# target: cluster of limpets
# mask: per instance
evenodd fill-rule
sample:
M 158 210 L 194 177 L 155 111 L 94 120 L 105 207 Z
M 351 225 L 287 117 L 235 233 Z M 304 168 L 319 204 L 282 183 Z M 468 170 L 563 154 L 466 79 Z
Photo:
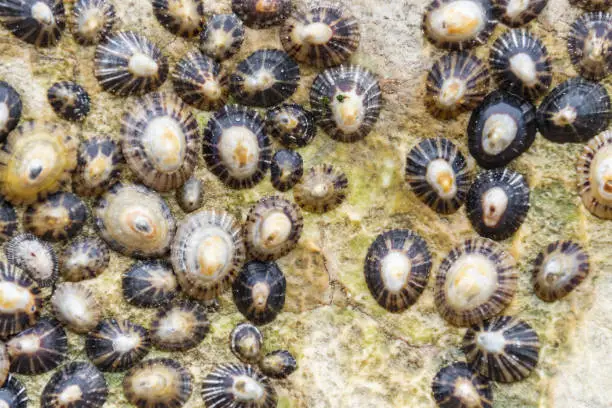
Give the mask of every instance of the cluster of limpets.
M 118 133 L 82 135 L 72 129 L 83 126 L 97 107 L 93 88 L 69 79 L 53 83 L 47 90 L 47 101 L 56 118 L 49 122 L 21 120 L 24 106 L 16 86 L 0 80 L 0 241 L 6 241 L 0 268 L 0 406 L 23 408 L 27 402 L 26 390 L 11 373 L 35 375 L 55 370 L 42 392 L 41 407 L 102 407 L 110 391 L 102 372 L 127 372 L 122 383 L 126 400 L 139 407 L 178 408 L 190 398 L 194 386 L 191 373 L 173 358 L 146 358 L 152 349 L 176 353 L 198 347 L 209 333 L 212 306 L 219 295 L 231 291 L 236 308 L 251 322 L 236 327 L 230 338 L 232 352 L 243 362 L 218 364 L 205 379 L 202 391 L 205 407 L 276 407 L 278 396 L 269 378 L 285 378 L 298 367 L 295 358 L 285 349 L 262 355 L 262 335 L 256 326 L 271 323 L 284 308 L 287 282 L 277 261 L 298 246 L 304 223 L 303 212 L 325 213 L 341 205 L 349 194 L 349 181 L 340 164 L 309 163 L 307 169 L 298 150 L 314 142 L 318 125 L 330 138 L 346 143 L 361 141 L 377 123 L 383 96 L 375 74 L 348 61 L 361 41 L 359 22 L 343 7 L 336 5 L 308 5 L 299 9 L 289 0 L 232 0 L 230 14 L 210 14 L 203 0 L 151 0 L 154 19 L 172 35 L 183 37 L 191 47 L 174 62 L 162 45 L 122 23 L 117 0 L 0 0 L 0 23 L 17 38 L 38 48 L 55 46 L 70 33 L 79 46 L 91 49 L 93 73 L 100 89 L 125 108 Z M 156 310 L 149 327 L 142 327 L 124 316 L 104 316 L 101 300 L 88 283 L 109 269 L 112 251 L 134 260 L 122 274 L 120 293 L 131 306 Z M 195 172 L 201 163 L 229 189 L 248 189 L 262 182 L 270 172 L 271 184 L 280 194 L 262 197 L 241 217 L 235 209 L 206 208 L 206 186 Z M 239 62 L 226 61 L 241 49 L 248 29 L 277 29 L 280 47 L 254 50 Z M 310 88 L 309 106 L 297 104 L 292 97 L 303 85 L 300 63 L 320 69 Z M 83 361 L 67 361 L 68 330 L 86 337 Z M 429 269 L 429 255 L 423 241 L 414 241 L 422 250 L 422 266 L 415 265 L 422 281 L 415 295 L 424 287 Z M 198 122 L 198 111 L 211 111 L 208 123 Z M 170 191 L 181 210 L 172 211 Z M 172 91 L 159 90 L 169 80 Z M 293 198 L 279 195 L 293 189 Z

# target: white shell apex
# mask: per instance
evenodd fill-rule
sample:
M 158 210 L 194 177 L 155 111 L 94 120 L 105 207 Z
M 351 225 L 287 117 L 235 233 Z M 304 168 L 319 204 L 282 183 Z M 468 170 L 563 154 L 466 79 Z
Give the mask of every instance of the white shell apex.
M 509 58 L 509 67 L 511 72 L 527 86 L 534 86 L 539 83 L 538 72 L 536 63 L 530 55 L 526 53 L 518 53 Z
M 393 293 L 398 293 L 405 285 L 410 275 L 412 266 L 411 260 L 409 258 L 406 254 L 398 251 L 392 251 L 383 258 L 381 264 L 381 276 L 384 283 L 385 289 Z
M 438 9 L 431 10 L 427 18 L 427 24 L 430 29 L 430 35 L 437 40 L 455 42 L 466 41 L 477 37 L 482 30 L 486 27 L 487 21 L 487 15 L 481 4 L 472 0 L 457 0 L 442 4 Z
M 608 204 L 612 204 L 612 148 L 608 147 L 607 156 L 604 151 L 600 153 L 603 157 L 597 159 L 593 170 L 593 181 L 594 187 L 597 191 L 598 195 Z
M 314 22 L 304 25 L 299 23 L 292 32 L 292 41 L 297 44 L 308 43 L 314 45 L 326 45 L 333 36 L 333 31 L 329 25 L 322 22 Z
M 444 289 L 449 303 L 453 309 L 460 311 L 465 311 L 474 309 L 482 305 L 487 302 L 496 290 L 498 285 L 498 276 L 496 266 L 492 261 L 483 255 L 479 254 L 464 254 L 455 261 L 448 272 Z
M 186 151 L 186 138 L 179 123 L 173 118 L 166 116 L 154 118 L 146 127 L 143 133 L 143 146 L 149 158 L 158 171 L 168 173 L 176 171 L 180 169 L 184 162 Z
M 45 2 L 39 1 L 32 6 L 31 10 L 31 14 L 33 18 L 41 24 L 46 25 L 51 25 L 55 23 L 55 18 L 51 9 Z
M 288 239 L 293 229 L 293 224 L 290 218 L 282 211 L 273 211 L 263 216 L 256 231 L 256 236 L 253 243 L 259 244 L 265 248 L 272 248 L 284 244 Z
M 129 72 L 138 77 L 151 77 L 157 75 L 159 67 L 156 61 L 149 56 L 139 52 L 137 52 L 129 58 L 128 67 Z
M 498 331 L 493 331 L 489 332 L 485 332 L 479 333 L 476 338 L 476 342 L 479 348 L 486 350 L 487 353 L 499 354 L 503 351 L 506 344 L 506 340 L 502 332 Z
M 138 347 L 141 341 L 140 336 L 136 333 L 120 333 L 117 337 L 113 339 L 113 350 L 118 353 L 124 354 L 130 352 Z
M 500 154 L 510 146 L 517 136 L 518 130 L 518 126 L 514 118 L 507 114 L 496 113 L 488 117 L 484 124 L 482 134 L 482 147 L 486 154 L 493 156 Z
M 500 187 L 494 187 L 486 191 L 481 198 L 481 202 L 483 217 L 483 223 L 488 227 L 495 227 L 501 220 L 507 209 L 509 199 L 505 191 Z
M 505 13 L 510 19 L 514 19 L 518 17 L 527 10 L 530 6 L 532 0 L 509 0 L 507 4 L 505 9 Z
M 364 120 L 366 112 L 363 97 L 359 95 L 353 90 L 352 91 L 339 93 L 333 97 L 331 103 L 330 102 L 332 115 L 337 127 L 345 133 L 353 133 L 359 130 Z
M 451 108 L 460 103 L 464 97 L 467 89 L 467 85 L 464 79 L 454 77 L 450 77 L 444 81 L 439 91 L 437 98 L 437 104 L 447 108 Z
M 194 231 L 184 249 L 185 252 L 186 274 L 196 282 L 202 281 L 209 282 L 214 282 L 226 273 L 231 266 L 234 249 L 232 238 L 228 233 L 221 228 L 214 226 L 207 227 Z
M 234 378 L 231 391 L 237 401 L 247 402 L 252 401 L 258 401 L 264 396 L 266 392 L 263 386 L 257 381 L 249 376 L 245 375 L 241 375 Z
M 2 101 L 4 102 L 0 102 L 0 129 L 4 129 L 6 125 L 10 118 L 10 113 L 9 108 L 6 103 L 6 102 Z
M 428 164 L 425 177 L 428 183 L 439 196 L 444 199 L 450 199 L 456 196 L 457 190 L 455 174 L 449 162 L 443 159 L 437 159 L 432 161 Z
M 80 15 L 77 24 L 77 31 L 84 37 L 91 39 L 95 38 L 104 26 L 105 20 L 104 22 L 105 17 L 103 11 L 98 8 L 93 7 L 86 10 Z
M 7 314 L 26 310 L 29 304 L 34 304 L 34 299 L 32 293 L 26 288 L 8 281 L 2 281 L 0 284 L 0 313 Z
M 238 178 L 247 178 L 257 171 L 260 153 L 260 150 L 257 137 L 252 131 L 245 127 L 241 126 L 233 126 L 223 130 L 218 146 L 219 154 L 221 159 L 228 169 L 233 177 Z
M 552 116 L 553 123 L 557 126 L 565 126 L 572 125 L 576 119 L 578 114 L 576 108 L 568 105 L 557 112 Z

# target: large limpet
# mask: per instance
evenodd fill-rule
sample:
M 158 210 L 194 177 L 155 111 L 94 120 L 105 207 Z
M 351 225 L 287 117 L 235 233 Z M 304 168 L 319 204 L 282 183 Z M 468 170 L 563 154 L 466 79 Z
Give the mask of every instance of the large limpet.
M 19 39 L 40 47 L 48 47 L 56 45 L 59 41 L 65 26 L 65 13 L 63 0 L 0 0 L 0 22 L 8 30 Z
M 148 331 L 142 326 L 135 324 L 128 320 L 122 320 L 108 319 L 100 322 L 95 329 L 88 334 L 86 339 L 85 348 L 88 357 L 98 369 L 107 372 L 116 372 L 125 371 L 141 361 L 149 352 L 151 343 Z
M 161 25 L 165 27 L 168 31 L 176 35 L 189 38 L 198 35 L 202 29 L 202 26 L 205 19 L 204 10 L 204 4 L 203 0 L 152 0 L 153 11 L 155 16 Z
M 250 365 L 240 364 L 221 364 L 216 366 L 213 370 L 204 380 L 202 388 L 202 395 L 206 408 L 225 407 L 248 408 L 276 408 L 278 401 L 277 394 L 273 386 L 268 378 L 260 373 Z
M 105 404 L 108 393 L 108 387 L 105 379 L 102 373 L 91 364 L 87 362 L 75 361 L 67 364 L 54 373 L 43 390 L 41 396 L 41 408 L 100 408 Z
M 161 407 L 166 408 L 181 408 L 192 394 L 192 377 L 188 370 L 183 367 L 177 361 L 164 358 L 157 358 L 143 361 L 128 371 L 123 380 L 123 387 L 125 396 L 129 402 L 138 407 L 143 408 Z
M 577 161 L 578 186 L 578 190 L 584 205 L 593 215 L 605 219 L 612 219 L 612 131 L 607 131 L 598 135 L 589 141 L 585 146 Z
M 43 300 L 39 286 L 23 272 L 13 265 L 5 263 L 0 261 L 0 338 L 6 338 L 14 334 L 21 332 L 36 322 L 42 309 Z
M 94 137 L 81 143 L 79 147 L 77 168 L 74 175 L 73 188 L 79 195 L 92 196 L 97 196 L 108 190 L 110 186 L 118 180 L 121 170 L 120 164 L 122 163 L 123 158 L 119 144 L 107 136 L 101 136 L 99 137 Z
M 96 44 L 103 40 L 112 30 L 117 19 L 115 9 L 110 0 L 79 0 L 73 5 L 72 24 L 72 30 L 75 40 L 82 45 L 91 45 Z

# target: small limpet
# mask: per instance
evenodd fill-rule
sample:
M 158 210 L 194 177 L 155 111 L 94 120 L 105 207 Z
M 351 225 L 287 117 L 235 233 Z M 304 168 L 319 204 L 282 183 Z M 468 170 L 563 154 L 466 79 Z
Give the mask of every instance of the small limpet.
M 5 344 L 0 340 L 0 389 L 4 385 L 6 381 L 9 374 L 9 364 L 10 366 L 9 358 Z
M 128 371 L 123 381 L 123 387 L 125 396 L 128 401 L 139 408 L 152 408 L 156 407 L 173 408 L 181 408 L 192 394 L 192 375 L 176 361 L 164 358 L 157 358 L 143 361 Z
M 570 4 L 575 5 L 584 9 L 592 11 L 605 10 L 609 9 L 612 5 L 612 0 L 569 0 Z
M 107 136 L 101 136 L 99 137 L 94 137 L 81 143 L 79 147 L 78 156 L 78 163 L 73 182 L 73 189 L 77 194 L 85 196 L 97 196 L 108 190 L 111 185 L 118 181 L 121 170 L 120 164 L 124 161 L 119 144 Z
M 230 77 L 229 82 L 230 91 L 239 104 L 261 107 L 269 107 L 279 104 L 294 94 L 298 87 L 300 78 L 300 70 L 298 64 L 284 51 L 273 49 L 259 49 L 240 62 Z
M 79 0 L 73 5 L 72 26 L 73 35 L 78 44 L 84 45 L 93 45 L 98 43 L 105 39 L 107 35 L 111 32 L 117 19 L 115 8 L 110 0 Z
M 469 326 L 490 318 L 498 314 L 510 303 L 517 289 L 518 274 L 516 268 L 516 262 L 512 256 L 503 250 L 501 246 L 493 241 L 483 238 L 474 238 L 465 241 L 451 250 L 442 262 L 436 275 L 435 286 L 435 302 L 440 314 L 451 323 L 457 326 Z
M 175 233 L 176 225 L 175 220 L 167 204 L 161 196 L 153 191 L 141 185 L 117 183 L 101 198 L 94 209 L 95 223 L 100 237 L 114 250 L 128 256 L 139 258 L 159 257 L 167 253 Z
M 124 320 L 118 321 L 114 319 L 108 319 L 100 322 L 95 329 L 90 332 L 87 336 L 85 344 L 85 350 L 88 357 L 96 367 L 102 371 L 109 372 L 118 372 L 127 370 L 139 362 L 149 353 L 151 344 L 148 331 L 140 325 L 135 324 L 128 320 Z
M 378 119 L 382 104 L 382 95 L 378 81 L 372 73 L 361 67 L 352 65 L 344 66 L 325 70 L 315 78 L 310 91 L 310 101 L 317 123 L 329 136 L 338 141 L 351 143 L 361 140 L 369 134 Z
M 548 2 L 550 0 L 492 0 L 494 11 L 494 16 L 503 23 L 511 27 L 518 27 L 526 24 L 538 17 Z
M 268 262 L 250 261 L 245 265 L 233 284 L 233 298 L 237 308 L 245 317 L 258 325 L 262 325 L 273 321 L 283 308 L 285 303 L 286 281 L 284 274 L 275 262 Z
M 571 60 L 581 76 L 591 80 L 600 80 L 612 73 L 612 13 L 594 12 L 592 13 L 586 13 L 579 17 L 572 25 L 571 30 L 568 36 L 568 51 Z
M 540 345 L 537 334 L 529 324 L 522 320 L 511 316 L 500 316 L 483 322 L 468 329 L 463 339 L 462 349 L 471 368 L 476 372 L 497 382 L 509 383 L 519 381 L 527 377 L 536 367 L 538 360 Z
M 11 85 L 4 81 L 0 81 L 0 142 L 4 142 L 6 140 L 7 136 L 17 125 L 21 117 L 22 109 L 22 102 L 19 94 Z
M 269 196 L 261 199 L 251 207 L 243 229 L 245 242 L 247 250 L 252 257 L 258 260 L 264 261 L 277 259 L 289 253 L 297 244 L 300 238 L 303 227 L 303 219 L 300 208 L 293 203 L 279 196 Z
M 14 204 L 29 204 L 63 188 L 71 181 L 71 174 L 77 164 L 77 155 L 78 139 L 66 133 L 65 129 L 54 123 L 29 121 L 22 124 L 10 133 L 0 153 L 0 193 L 6 199 Z
M 467 215 L 473 227 L 479 235 L 498 241 L 511 237 L 520 227 L 525 219 L 530 206 L 529 202 L 530 192 L 529 187 L 523 175 L 507 168 L 502 168 L 493 170 L 484 171 L 477 176 L 468 193 L 466 208 Z
M 432 264 L 432 258 L 426 242 L 415 232 L 403 229 L 395 229 L 379 234 L 369 248 L 365 259 L 364 272 L 366 282 L 373 297 L 382 307 L 392 312 L 399 312 L 403 311 L 416 302 L 426 287 Z
M 501 89 L 526 98 L 532 100 L 536 99 L 548 90 L 552 81 L 552 63 L 546 47 L 539 38 L 525 30 L 515 29 L 507 32 L 498 38 L 491 47 L 489 62 L 493 76 Z
M 8 240 L 13 237 L 17 233 L 18 229 L 18 224 L 17 215 L 14 207 L 12 204 L 0 197 L 0 241 Z
M 251 28 L 258 29 L 267 28 L 281 24 L 290 14 L 292 10 L 292 0 L 232 0 L 232 11 L 243 21 L 245 25 Z
M 297 369 L 297 363 L 295 358 L 288 350 L 278 350 L 267 354 L 262 359 L 259 364 L 259 367 L 264 374 L 270 377 L 278 379 L 282 379 L 287 377 Z
M 60 257 L 62 278 L 67 281 L 74 282 L 95 278 L 105 271 L 109 264 L 110 258 L 110 251 L 107 245 L 100 239 L 96 237 L 80 237 L 70 242 Z
M 202 29 L 202 26 L 205 19 L 204 10 L 204 5 L 203 0 L 152 0 L 153 12 L 160 24 L 173 34 L 184 37 L 193 37 L 199 34 Z
M 450 214 L 455 212 L 464 204 L 471 181 L 472 172 L 469 168 L 465 157 L 453 142 L 445 138 L 433 138 L 424 140 L 417 145 L 408 153 L 405 171 L 405 179 L 417 197 L 435 211 L 442 214 Z
M 344 8 L 333 6 L 315 6 L 304 12 L 296 11 L 285 21 L 280 31 L 280 39 L 284 49 L 297 61 L 307 63 L 319 67 L 328 67 L 343 64 L 355 51 L 359 45 L 361 35 L 358 21 Z
M 99 302 L 93 292 L 85 286 L 79 283 L 64 282 L 58 285 L 55 289 L 51 299 L 51 303 L 55 317 L 68 328 L 73 331 L 79 333 L 87 333 L 97 325 L 101 316 L 101 310 Z
M 241 20 L 234 14 L 215 14 L 210 17 L 200 36 L 199 48 L 204 54 L 209 56 L 218 60 L 224 60 L 229 58 L 235 54 L 240 48 L 244 40 L 244 28 Z
M 316 213 L 322 213 L 330 211 L 336 208 L 345 201 L 348 191 L 348 180 L 344 172 L 328 164 L 321 164 L 312 167 L 306 171 L 301 180 L 293 188 L 295 202 L 306 211 Z
M 181 188 L 177 189 L 176 194 L 176 198 L 177 202 L 183 211 L 187 213 L 192 212 L 202 207 L 204 199 L 204 185 L 202 180 L 196 177 L 192 177 L 186 181 Z
M 232 105 L 227 105 L 213 115 L 204 131 L 203 156 L 209 170 L 230 188 L 243 189 L 252 187 L 262 180 L 269 167 L 271 153 L 270 140 L 266 134 L 264 122 L 259 114 L 253 109 Z
M 18 333 L 31 326 L 38 320 L 43 304 L 43 300 L 39 286 L 23 272 L 13 265 L 0 261 L 0 338 L 7 338 L 12 335 Z
M 546 139 L 558 143 L 577 143 L 584 142 L 606 129 L 612 119 L 612 105 L 609 94 L 604 86 L 598 83 L 587 81 L 581 78 L 572 78 L 557 86 L 547 95 L 538 108 L 536 117 L 539 131 Z
M 223 67 L 217 62 L 210 57 L 203 54 L 199 51 L 195 50 L 185 55 L 182 59 L 178 61 L 173 70 L 171 76 L 174 88 L 177 95 L 186 103 L 193 106 L 198 109 L 207 111 L 220 109 L 227 102 L 229 90 L 228 83 L 228 77 Z
M 580 244 L 570 240 L 551 242 L 543 251 L 539 253 L 534 263 L 532 280 L 535 294 L 541 299 L 548 302 L 552 302 L 560 299 L 566 296 L 576 288 L 587 276 L 590 269 L 589 258 L 588 254 Z
M 167 59 L 159 48 L 145 37 L 132 31 L 121 31 L 108 36 L 105 41 L 96 47 L 94 63 L 94 75 L 104 90 L 120 96 L 136 95 L 153 91 L 160 87 L 166 79 L 168 72 L 168 64 Z
M 314 116 L 312 113 L 304 109 L 301 105 L 295 104 L 283 104 L 271 109 L 266 112 L 266 129 L 269 134 L 283 145 L 290 148 L 303 147 L 311 143 L 316 135 L 316 128 Z
M 57 115 L 64 119 L 71 121 L 78 121 L 83 119 L 89 114 L 91 101 L 88 93 L 82 86 L 74 82 L 68 81 L 54 83 L 47 91 L 47 97 L 51 106 Z
M 0 0 L 0 23 L 16 37 L 26 42 L 39 47 L 50 47 L 56 45 L 59 41 L 65 26 L 65 13 L 63 0 Z
M 456 362 L 440 369 L 434 378 L 432 384 L 432 392 L 438 407 L 443 408 L 493 408 L 493 399 L 492 387 L 488 379 L 471 370 L 466 363 L 460 362 Z
M 535 140 L 537 131 L 536 116 L 536 109 L 532 104 L 516 95 L 500 91 L 494 91 L 486 97 L 484 101 L 473 111 L 467 128 L 468 140 L 468 146 L 470 153 L 481 167 L 488 169 L 505 166 L 529 149 Z
M 183 102 L 174 95 L 154 92 L 140 99 L 125 113 L 122 119 L 121 134 L 122 151 L 128 165 L 142 183 L 149 187 L 162 192 L 169 191 L 181 186 L 191 175 L 197 164 L 198 159 L 197 155 L 200 142 L 200 135 L 197 122 L 194 116 Z
M 589 141 L 585 146 L 577 161 L 578 187 L 579 193 L 585 208 L 595 216 L 605 219 L 612 219 L 612 131 L 607 131 L 598 135 Z
M 268 378 L 260 373 L 253 366 L 242 364 L 221 364 L 216 366 L 213 370 L 204 380 L 202 388 L 202 395 L 206 408 L 224 407 L 247 408 L 273 408 L 277 407 L 278 399 L 276 391 Z
M 433 115 L 442 119 L 451 119 L 463 112 L 472 110 L 484 99 L 488 91 L 490 82 L 489 71 L 485 63 L 473 54 L 464 52 L 451 52 L 444 55 L 434 62 L 427 76 L 426 85 L 425 105 Z
M 156 307 L 168 303 L 175 298 L 178 292 L 178 282 L 170 264 L 165 261 L 141 261 L 134 264 L 126 271 L 122 277 L 123 297 L 131 304 L 140 307 Z
M 22 270 L 41 287 L 48 287 L 53 285 L 57 279 L 59 267 L 56 253 L 51 245 L 33 235 L 24 233 L 16 236 L 6 243 L 4 248 L 4 252 L 9 263 L 14 265 Z
M 422 26 L 427 38 L 437 47 L 456 50 L 461 50 L 485 43 L 491 34 L 498 21 L 493 17 L 493 8 L 490 0 L 432 0 L 424 13 Z
M 230 349 L 240 360 L 248 364 L 255 364 L 260 360 L 263 347 L 263 336 L 257 327 L 249 323 L 240 323 L 234 328 L 230 334 Z
M 160 309 L 151 324 L 151 330 L 150 334 L 152 342 L 156 348 L 166 351 L 185 351 L 195 347 L 203 340 L 209 330 L 209 324 L 204 307 L 198 303 L 193 301 L 180 301 L 180 302 L 166 306 Z
M 10 372 L 27 375 L 38 375 L 52 370 L 59 366 L 67 356 L 68 348 L 68 342 L 66 334 L 59 321 L 47 318 L 42 318 L 33 326 L 21 332 L 9 340 L 6 345 L 10 361 Z
M 27 207 L 24 213 L 23 220 L 23 225 L 25 230 L 45 240 L 55 242 L 72 238 L 79 234 L 87 220 L 89 211 L 86 205 L 80 197 L 68 192 L 58 192 L 48 196 L 48 197 Z
M 0 405 L 6 404 L 5 406 L 9 408 L 27 408 L 29 399 L 28 398 L 26 389 L 20 381 L 12 375 L 9 374 L 3 386 L 0 386 Z
M 102 373 L 91 364 L 86 362 L 76 361 L 67 364 L 54 373 L 43 390 L 41 396 L 41 408 L 78 408 L 82 407 L 91 408 L 100 408 L 105 404 L 109 391 L 106 381 Z
M 279 191 L 284 192 L 289 190 L 295 186 L 295 184 L 299 182 L 303 175 L 303 161 L 302 157 L 298 152 L 287 149 L 280 149 L 273 155 L 270 167 L 271 175 L 271 182 L 274 188 Z

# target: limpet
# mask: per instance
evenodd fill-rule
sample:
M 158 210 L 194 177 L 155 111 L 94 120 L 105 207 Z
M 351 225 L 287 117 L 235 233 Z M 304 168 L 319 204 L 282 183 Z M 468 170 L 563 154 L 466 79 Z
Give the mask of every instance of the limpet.
M 279 191 L 284 192 L 289 190 L 295 186 L 295 184 L 299 182 L 303 175 L 303 161 L 302 157 L 298 152 L 287 149 L 280 149 L 273 155 L 270 167 L 271 175 L 271 182 L 274 188 Z
M 140 261 L 135 263 L 126 271 L 122 277 L 123 297 L 131 304 L 140 307 L 156 307 L 168 303 L 175 298 L 178 292 L 178 282 L 170 264 L 165 261 Z
M 315 79 L 310 90 L 310 103 L 318 125 L 331 137 L 338 141 L 351 143 L 361 140 L 367 136 L 377 122 L 382 105 L 382 95 L 378 81 L 372 73 L 361 67 L 352 65 L 342 66 L 335 68 L 329 68 L 318 75 Z
M 109 264 L 110 258 L 110 251 L 105 243 L 100 239 L 96 237 L 80 237 L 70 242 L 60 257 L 62 278 L 67 281 L 74 282 L 95 278 L 105 271 Z
M 581 16 L 572 24 L 570 32 L 568 36 L 568 52 L 572 62 L 580 74 L 584 77 L 591 80 L 600 80 L 612 73 L 612 13 L 594 12 L 592 13 L 586 13 Z
M 79 234 L 86 222 L 89 215 L 88 208 L 81 198 L 69 192 L 57 192 L 38 202 L 27 207 L 24 213 L 23 222 L 24 229 L 33 234 L 45 240 L 55 242 L 72 238 Z
M 18 225 L 17 214 L 13 205 L 7 201 L 0 197 L 0 241 L 7 240 L 15 236 L 18 230 Z
M 150 334 L 152 342 L 157 349 L 168 351 L 185 351 L 195 347 L 203 340 L 209 330 L 209 324 L 204 307 L 198 303 L 193 301 L 181 301 L 177 303 L 169 305 L 159 309 L 157 316 L 152 320 Z
M 435 302 L 440 314 L 451 323 L 457 326 L 469 326 L 490 318 L 498 314 L 510 303 L 517 289 L 518 274 L 516 268 L 516 262 L 512 256 L 503 250 L 501 246 L 493 241 L 482 238 L 467 239 L 461 244 L 452 249 L 442 262 L 437 272 L 435 282 Z
M 537 18 L 547 4 L 549 0 L 492 0 L 494 9 L 494 16 L 503 23 L 511 27 L 518 27 L 524 25 Z
M 75 408 L 79 407 L 96 408 L 101 408 L 105 403 L 109 392 L 107 384 L 103 374 L 90 363 L 79 361 L 75 361 L 67 364 L 54 373 L 47 383 L 41 394 L 41 408 Z
M 583 151 L 577 161 L 578 188 L 582 201 L 586 209 L 594 215 L 600 218 L 607 219 L 612 219 L 612 131 L 605 131 L 592 139 L 585 145 Z
M 125 376 L 123 382 L 124 393 L 127 400 L 134 405 L 140 408 L 162 407 L 167 408 L 181 408 L 192 394 L 192 375 L 176 361 L 164 358 L 157 358 L 143 361 L 129 370 Z
M 47 97 L 51 106 L 57 115 L 64 119 L 71 121 L 78 121 L 83 119 L 89 114 L 91 101 L 88 93 L 82 86 L 74 82 L 68 81 L 62 81 L 54 84 L 47 90 Z
M 6 199 L 14 204 L 29 204 L 63 188 L 71 181 L 71 174 L 77 164 L 77 155 L 78 139 L 66 133 L 65 129 L 54 123 L 29 121 L 22 124 L 10 133 L 0 153 L 0 193 Z
M 263 336 L 257 327 L 249 323 L 240 323 L 234 328 L 230 334 L 230 347 L 232 352 L 242 361 L 248 364 L 252 364 L 256 363 L 260 360 L 263 347 Z
M 9 364 L 10 366 L 9 358 L 5 344 L 0 340 L 0 389 L 4 385 L 6 381 L 9 374 Z
M 232 11 L 243 21 L 245 25 L 251 28 L 258 29 L 267 28 L 281 24 L 290 14 L 292 10 L 292 0 L 232 0 Z
M 102 371 L 109 372 L 118 372 L 127 370 L 137 364 L 149 353 L 151 343 L 148 331 L 140 325 L 135 324 L 128 320 L 122 320 L 108 319 L 100 322 L 95 329 L 90 332 L 87 336 L 85 344 L 85 350 L 88 357 L 96 367 Z
M 285 146 L 290 148 L 303 147 L 311 143 L 316 135 L 316 128 L 314 115 L 310 112 L 304 109 L 301 105 L 295 104 L 283 104 L 271 109 L 266 112 L 266 128 L 268 133 L 275 139 Z
M 18 124 L 22 113 L 22 104 L 20 95 L 11 85 L 4 81 L 0 81 L 0 142 L 4 142 L 6 140 L 7 136 Z
M 18 380 L 13 375 L 9 374 L 3 386 L 0 386 L 0 405 L 5 404 L 6 407 L 11 408 L 27 408 L 29 399 L 28 400 L 27 391 L 23 384 Z
M 364 272 L 366 282 L 373 297 L 382 307 L 392 312 L 401 312 L 416 302 L 426 287 L 432 264 L 432 258 L 426 242 L 417 234 L 412 231 L 403 229 L 395 229 L 379 234 L 369 248 L 365 259 Z
M 39 286 L 23 272 L 13 265 L 5 263 L 0 261 L 0 338 L 7 338 L 12 335 L 21 332 L 35 323 L 40 315 L 43 304 L 43 300 Z
M 181 188 L 176 190 L 176 198 L 177 202 L 183 211 L 187 213 L 192 212 L 202 207 L 204 199 L 204 185 L 201 179 L 196 177 L 192 177 L 186 181 Z
M 251 408 L 276 408 L 278 399 L 276 391 L 268 378 L 260 373 L 250 365 L 240 364 L 226 364 L 218 364 L 213 370 L 204 380 L 202 388 L 202 395 L 206 408 L 222 407 Z
M 204 5 L 203 0 L 152 0 L 153 12 L 159 23 L 171 33 L 176 35 L 189 38 L 198 35 L 202 29 L 203 23 L 205 19 L 204 10 Z
M 72 30 L 75 40 L 82 45 L 93 45 L 103 41 L 113 28 L 117 19 L 115 8 L 110 0 L 77 0 L 73 7 L 72 22 Z
M 348 191 L 348 180 L 344 172 L 328 164 L 321 164 L 310 168 L 305 173 L 300 181 L 293 188 L 295 202 L 302 208 L 308 212 L 321 213 L 327 212 L 336 208 L 345 201 Z
M 199 49 L 206 55 L 218 60 L 224 60 L 229 58 L 235 54 L 240 48 L 244 40 L 245 31 L 241 20 L 234 14 L 214 14 L 208 20 L 200 36 Z
M 6 243 L 4 248 L 4 252 L 9 263 L 14 265 L 22 270 L 41 287 L 48 287 L 53 285 L 57 279 L 59 267 L 56 254 L 52 246 L 47 242 L 41 240 L 35 236 L 30 234 L 19 234 Z
M 64 282 L 58 285 L 55 289 L 51 299 L 51 303 L 55 317 L 72 331 L 79 333 L 86 333 L 93 329 L 98 323 L 101 317 L 101 310 L 99 302 L 93 292 L 83 284 L 77 283 Z
M 259 367 L 264 374 L 270 377 L 278 379 L 282 379 L 287 377 L 297 369 L 297 363 L 295 358 L 288 350 L 277 350 L 265 355 L 259 363 Z
M 128 256 L 139 258 L 159 257 L 167 253 L 175 233 L 176 225 L 174 217 L 164 199 L 158 194 L 141 185 L 117 183 L 99 201 L 94 209 L 95 223 L 100 237 L 114 250 Z
M 122 151 L 129 167 L 143 184 L 158 191 L 164 192 L 178 188 L 191 176 L 197 164 L 200 135 L 195 117 L 183 102 L 173 95 L 154 92 L 140 99 L 125 113 L 122 119 L 121 134 Z
M 121 170 L 120 164 L 124 161 L 119 144 L 107 136 L 98 136 L 85 141 L 80 144 L 78 154 L 78 163 L 76 171 L 74 175 L 73 189 L 77 194 L 85 196 L 97 196 L 109 189 L 111 185 L 118 181 Z
M 466 363 L 460 362 L 456 362 L 440 369 L 434 378 L 432 384 L 432 392 L 438 407 L 443 408 L 493 408 L 493 399 L 492 387 L 488 379 L 471 370 Z
M 65 13 L 63 0 L 0 0 L 0 21 L 8 31 L 21 40 L 39 47 L 48 47 L 55 46 L 59 41 L 65 26 Z

